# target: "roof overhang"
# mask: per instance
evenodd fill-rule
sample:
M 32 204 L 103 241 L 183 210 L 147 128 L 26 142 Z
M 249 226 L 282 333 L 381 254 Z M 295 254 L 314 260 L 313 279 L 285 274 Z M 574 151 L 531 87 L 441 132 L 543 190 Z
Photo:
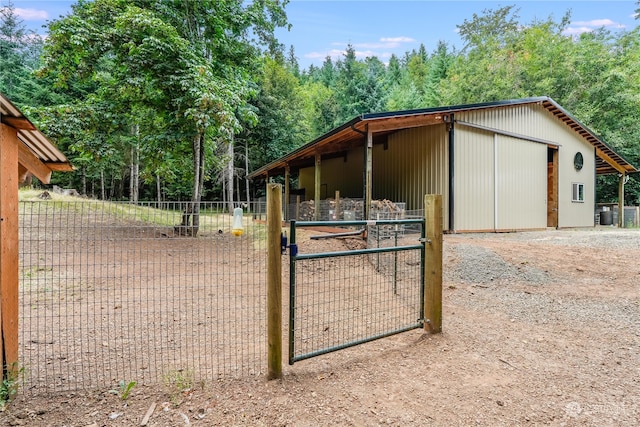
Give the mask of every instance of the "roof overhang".
M 356 147 L 363 146 L 368 131 L 372 132 L 374 144 L 390 133 L 402 129 L 446 123 L 450 114 L 457 112 L 505 107 L 526 104 L 539 104 L 594 146 L 596 153 L 596 171 L 598 175 L 618 173 L 624 175 L 638 170 L 611 148 L 600 138 L 561 107 L 552 99 L 546 96 L 531 98 L 463 105 L 361 115 L 321 136 L 305 145 L 251 173 L 248 178 L 256 178 L 281 175 L 289 168 L 294 169 L 312 166 L 316 155 L 327 157 L 339 156 Z
M 19 171 L 20 179 L 23 180 L 29 171 L 35 176 L 44 183 L 49 183 L 50 178 L 52 171 L 74 171 L 73 167 L 64 155 L 41 133 L 4 94 L 0 93 L 0 122 L 16 130 L 18 139 L 21 143 L 18 153 Z

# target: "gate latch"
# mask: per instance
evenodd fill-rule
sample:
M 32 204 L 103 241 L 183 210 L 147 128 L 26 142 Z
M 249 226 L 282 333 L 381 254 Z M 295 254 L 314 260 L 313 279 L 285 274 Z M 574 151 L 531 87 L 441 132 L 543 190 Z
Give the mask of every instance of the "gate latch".
M 297 255 L 298 249 L 296 244 L 287 245 L 287 237 L 286 232 L 282 232 L 284 233 L 281 233 L 281 254 L 285 254 L 288 247 L 290 250 L 290 256 L 296 257 L 295 256 Z

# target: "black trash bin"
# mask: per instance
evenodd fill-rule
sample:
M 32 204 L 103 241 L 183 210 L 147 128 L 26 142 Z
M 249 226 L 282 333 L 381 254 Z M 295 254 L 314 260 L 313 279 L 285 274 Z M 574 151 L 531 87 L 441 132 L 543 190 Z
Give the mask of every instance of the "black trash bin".
M 610 211 L 604 211 L 600 212 L 600 225 L 612 225 L 613 223 L 613 212 L 609 210 Z

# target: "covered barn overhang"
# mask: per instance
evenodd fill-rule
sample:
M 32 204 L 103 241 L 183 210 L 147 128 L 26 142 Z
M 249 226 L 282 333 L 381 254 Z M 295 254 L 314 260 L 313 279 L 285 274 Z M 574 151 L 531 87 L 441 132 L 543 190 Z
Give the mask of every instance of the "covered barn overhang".
M 371 203 L 372 191 L 372 149 L 375 144 L 385 143 L 391 133 L 410 128 L 433 125 L 446 124 L 451 131 L 456 123 L 466 126 L 483 127 L 470 123 L 458 122 L 455 117 L 456 113 L 477 110 L 497 109 L 529 104 L 539 105 L 593 146 L 596 157 L 596 175 L 618 174 L 620 180 L 619 191 L 619 208 L 623 212 L 624 200 L 624 183 L 627 176 L 638 171 L 635 167 L 610 147 L 592 131 L 575 118 L 548 96 L 483 103 L 369 114 L 363 114 L 319 137 L 305 145 L 249 174 L 250 179 L 266 179 L 284 175 L 286 201 L 290 194 L 289 187 L 290 175 L 304 168 L 315 167 L 315 202 L 319 204 L 320 184 L 320 165 L 322 160 L 344 156 L 351 150 L 362 146 L 364 154 L 363 187 L 364 213 L 366 218 Z M 454 231 L 453 202 L 453 162 L 449 158 L 449 189 L 450 195 L 448 199 L 449 227 Z M 497 129 L 485 129 L 515 137 L 545 143 L 551 146 L 556 145 L 553 141 L 546 141 L 533 136 L 514 134 Z M 452 153 L 453 131 L 449 133 L 449 149 Z M 623 224 L 623 215 L 619 215 L 619 226 Z M 285 206 L 285 215 L 289 214 Z
M 313 166 L 318 155 L 323 158 L 340 157 L 353 148 L 364 146 L 368 134 L 373 144 L 382 143 L 390 133 L 409 128 L 446 123 L 451 119 L 451 113 L 481 109 L 501 108 L 509 106 L 527 104 L 539 104 L 594 146 L 596 154 L 596 171 L 597 175 L 614 174 L 628 175 L 638 170 L 604 142 L 604 141 L 565 110 L 552 99 L 545 96 L 540 97 L 483 103 L 382 113 L 363 114 L 319 137 L 305 145 L 251 173 L 248 177 L 253 179 L 284 175 L 287 170 L 293 171 Z
M 49 184 L 52 171 L 74 171 L 73 167 L 67 159 L 33 124 L 4 94 L 0 93 L 0 122 L 9 128 L 6 136 L 3 132 L 3 144 L 8 143 L 9 134 L 14 133 L 17 138 L 19 180 L 23 182 L 29 172 L 45 184 Z
M 19 239 L 18 189 L 21 182 L 31 173 L 43 182 L 49 183 L 52 171 L 70 171 L 74 169 L 66 158 L 21 112 L 6 96 L 0 93 L 0 362 L 3 384 L 14 380 L 18 374 L 18 339 Z

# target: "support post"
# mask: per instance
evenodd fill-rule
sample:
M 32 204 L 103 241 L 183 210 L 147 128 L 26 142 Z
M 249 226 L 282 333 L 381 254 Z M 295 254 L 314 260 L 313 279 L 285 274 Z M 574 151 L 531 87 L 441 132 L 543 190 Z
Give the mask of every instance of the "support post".
M 431 334 L 440 333 L 442 330 L 442 257 L 443 223 L 442 195 L 425 195 L 424 203 L 425 213 L 425 235 L 426 239 L 425 246 L 424 278 L 425 282 L 424 305 L 425 331 Z
M 267 303 L 268 365 L 268 380 L 282 378 L 282 288 L 281 243 L 282 221 L 282 185 L 268 183 L 267 188 Z
M 334 213 L 335 219 L 336 221 L 340 221 L 340 192 L 341 191 L 337 190 L 335 192 L 335 209 Z
M 314 188 L 314 221 L 318 221 L 320 218 L 320 203 L 321 181 L 321 154 L 316 152 L 315 157 L 315 167 L 314 169 L 315 173 Z
M 284 220 L 290 220 L 289 212 L 290 194 L 290 166 L 286 163 L 285 170 L 285 176 L 284 199 Z
M 618 218 L 618 227 L 622 229 L 625 225 L 624 218 L 624 210 L 625 200 L 624 195 L 625 181 L 626 175 L 622 174 L 619 179 L 619 186 L 618 193 L 619 191 L 618 213 L 619 213 Z
M 2 364 L 2 377 L 4 381 L 14 382 L 18 371 L 18 267 L 19 262 L 18 207 L 18 159 L 20 143 L 18 139 L 16 130 L 4 124 L 0 124 L 0 356 Z
M 365 152 L 365 193 L 364 216 L 363 220 L 368 220 L 370 212 L 371 207 L 372 195 L 372 164 L 373 142 L 373 134 L 367 125 L 367 138 Z

